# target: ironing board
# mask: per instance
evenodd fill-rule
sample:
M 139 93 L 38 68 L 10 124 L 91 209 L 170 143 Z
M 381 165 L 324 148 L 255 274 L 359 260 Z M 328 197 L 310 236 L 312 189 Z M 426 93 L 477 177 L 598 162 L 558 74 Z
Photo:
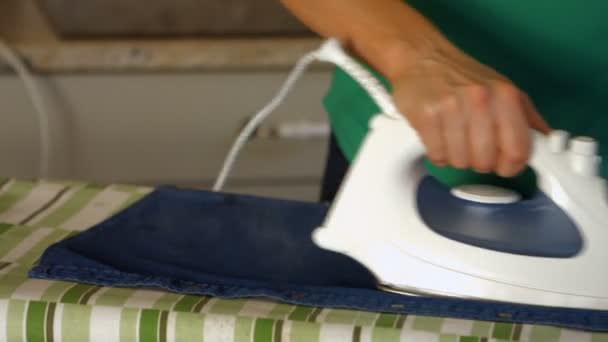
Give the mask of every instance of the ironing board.
M 114 288 L 38 279 L 28 279 L 27 272 L 46 248 L 51 244 L 90 227 L 135 202 L 150 192 L 153 188 L 125 185 L 99 185 L 80 182 L 0 179 L 0 341 L 268 341 L 493 341 L 608 341 L 608 334 L 592 333 L 542 326 L 460 320 L 435 317 L 394 315 L 338 309 L 322 309 L 255 299 L 221 299 L 202 296 L 184 295 L 148 289 Z

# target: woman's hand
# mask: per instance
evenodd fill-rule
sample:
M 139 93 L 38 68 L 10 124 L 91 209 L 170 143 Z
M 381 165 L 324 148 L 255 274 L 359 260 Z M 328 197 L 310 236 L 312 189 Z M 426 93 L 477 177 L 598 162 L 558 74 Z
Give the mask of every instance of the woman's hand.
M 530 129 L 536 129 L 544 133 L 550 130 L 527 96 L 506 78 L 455 49 L 445 53 L 421 53 L 420 57 L 410 61 L 409 65 L 392 77 L 393 93 L 394 99 L 398 107 L 418 132 L 426 148 L 427 155 L 432 162 L 440 166 L 447 165 L 458 168 L 472 168 L 480 172 L 494 172 L 505 177 L 514 176 L 525 167 L 529 156 L 531 145 Z
M 432 23 L 402 0 L 282 0 L 286 7 L 312 29 L 323 36 L 339 38 L 348 45 L 349 49 L 390 81 L 397 105 L 421 136 L 429 157 L 435 164 L 475 169 L 484 172 L 494 171 L 503 176 L 512 176 L 522 169 L 529 157 L 530 145 L 530 127 L 545 132 L 550 130 L 535 109 L 529 98 L 507 79 L 461 52 L 438 31 Z

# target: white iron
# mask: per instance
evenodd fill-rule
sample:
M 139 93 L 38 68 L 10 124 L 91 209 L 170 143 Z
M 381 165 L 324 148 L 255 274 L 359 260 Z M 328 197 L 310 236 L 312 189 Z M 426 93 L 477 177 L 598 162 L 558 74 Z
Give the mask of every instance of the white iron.
M 596 175 L 600 165 L 596 142 L 588 138 L 570 138 L 566 132 L 556 131 L 547 136 L 533 133 L 533 151 L 529 163 L 536 173 L 538 192 L 531 197 L 522 197 L 510 190 L 473 184 L 450 190 L 428 176 L 422 164 L 424 148 L 416 132 L 398 111 L 390 96 L 374 76 L 343 51 L 338 41 L 330 39 L 317 50 L 306 55 L 299 61 L 277 95 L 248 122 L 234 142 L 213 188 L 217 191 L 221 190 L 240 150 L 261 121 L 278 106 L 307 66 L 315 60 L 333 63 L 345 71 L 366 90 L 382 111 L 371 122 L 371 127 L 322 226 L 313 232 L 313 239 L 320 247 L 349 256 L 366 267 L 377 277 L 379 289 L 414 294 L 449 296 L 547 306 L 596 309 L 608 309 L 608 226 L 608 204 L 605 181 Z
M 608 309 L 608 204 L 604 179 L 597 176 L 600 160 L 596 153 L 597 143 L 588 138 L 570 138 L 566 132 L 557 131 L 548 136 L 533 133 L 534 146 L 529 164 L 536 172 L 538 190 L 546 196 L 546 204 L 528 206 L 531 200 L 519 198 L 511 192 L 499 189 L 470 186 L 453 190 L 447 195 L 431 185 L 430 193 L 440 193 L 439 203 L 424 203 L 423 183 L 428 178 L 422 164 L 424 148 L 417 134 L 395 108 L 389 96 L 369 74 L 342 51 L 336 41 L 331 41 L 319 50 L 318 58 L 335 63 L 347 72 L 365 88 L 386 113 L 377 115 L 371 122 L 370 130 L 353 163 L 323 225 L 314 232 L 313 239 L 320 247 L 347 255 L 368 268 L 376 277 L 381 289 L 399 292 L 461 297 L 547 306 L 598 309 Z M 534 221 L 553 222 L 562 216 L 567 237 L 579 241 L 565 242 L 564 247 L 540 242 L 550 252 L 536 251 L 533 240 L 526 251 L 510 245 L 509 241 L 529 241 L 519 236 L 504 236 L 504 228 L 497 238 L 499 247 L 463 241 L 457 234 L 467 234 L 467 228 L 453 236 L 441 234 L 427 224 L 431 221 L 467 222 L 453 206 L 463 205 L 463 212 L 472 213 L 473 225 L 486 224 L 485 229 L 492 231 L 493 227 L 508 224 L 500 221 L 502 217 L 508 221 L 511 208 L 515 214 L 545 215 L 546 219 L 529 216 Z M 546 227 L 544 236 L 551 241 L 553 231 L 560 234 L 557 227 Z M 449 214 L 458 216 L 442 218 L 448 202 L 452 205 Z M 421 215 L 421 204 L 430 208 L 432 215 Z M 528 234 L 514 228 L 513 234 Z M 549 209 L 562 213 L 553 215 Z M 562 248 L 571 249 L 560 254 Z M 520 222 L 527 218 L 515 217 Z

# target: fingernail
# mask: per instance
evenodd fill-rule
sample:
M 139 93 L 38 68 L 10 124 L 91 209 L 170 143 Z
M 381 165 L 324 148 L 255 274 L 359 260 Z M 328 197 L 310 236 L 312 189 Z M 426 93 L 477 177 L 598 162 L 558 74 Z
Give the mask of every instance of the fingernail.
M 440 166 L 441 167 L 446 165 L 446 162 L 438 160 L 430 160 L 431 163 L 436 166 Z
M 478 168 L 474 169 L 474 170 L 479 173 L 486 174 L 491 172 L 491 170 L 487 169 L 479 169 Z
M 506 172 L 505 170 L 497 170 L 496 172 L 500 177 L 507 178 L 511 177 L 514 175 L 510 172 Z

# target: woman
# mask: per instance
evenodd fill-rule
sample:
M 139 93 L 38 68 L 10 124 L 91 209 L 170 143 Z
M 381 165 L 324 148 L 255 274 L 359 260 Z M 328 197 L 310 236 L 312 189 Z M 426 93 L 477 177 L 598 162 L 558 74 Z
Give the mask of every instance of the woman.
M 515 179 L 525 168 L 531 148 L 529 130 L 534 129 L 546 133 L 550 127 L 568 130 L 574 134 L 591 136 L 600 141 L 600 152 L 605 156 L 608 150 L 601 145 L 608 142 L 608 115 L 601 100 L 608 95 L 608 22 L 603 17 L 608 11 L 608 2 L 601 0 L 577 1 L 531 0 L 409 0 L 283 0 L 284 4 L 303 22 L 323 36 L 340 38 L 355 56 L 374 70 L 392 91 L 395 102 L 420 135 L 432 165 L 429 170 L 446 183 Z M 331 87 L 324 103 L 329 113 L 334 135 L 325 183 L 324 200 L 331 199 L 349 162 L 355 155 L 366 132 L 368 119 L 377 112 L 376 106 L 357 84 L 340 70 L 336 70 Z M 605 166 L 601 175 L 608 175 Z

